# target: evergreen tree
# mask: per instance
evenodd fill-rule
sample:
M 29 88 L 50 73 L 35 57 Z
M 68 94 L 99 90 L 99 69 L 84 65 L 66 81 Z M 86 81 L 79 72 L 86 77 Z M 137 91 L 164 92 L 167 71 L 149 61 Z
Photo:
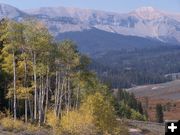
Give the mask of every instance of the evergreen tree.
M 145 113 L 143 112 L 142 103 L 140 102 L 138 102 L 138 110 L 140 113 L 141 114 Z
M 158 123 L 163 123 L 164 119 L 163 108 L 161 104 L 157 104 L 156 107 L 156 119 Z

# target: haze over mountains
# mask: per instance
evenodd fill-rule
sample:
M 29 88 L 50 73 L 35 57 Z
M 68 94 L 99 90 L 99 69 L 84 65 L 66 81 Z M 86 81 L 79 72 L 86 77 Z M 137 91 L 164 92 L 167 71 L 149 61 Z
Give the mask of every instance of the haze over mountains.
M 118 34 L 135 36 L 148 38 L 152 38 L 160 40 L 160 41 L 173 43 L 180 44 L 180 14 L 167 13 L 162 11 L 160 11 L 151 7 L 144 7 L 140 8 L 128 13 L 118 13 L 99 11 L 87 9 L 70 8 L 60 7 L 42 7 L 42 8 L 23 11 L 16 8 L 12 6 L 4 4 L 0 4 L 0 17 L 8 17 L 12 19 L 20 20 L 26 17 L 34 17 L 42 21 L 47 25 L 49 29 L 55 37 L 62 33 L 69 32 L 81 32 L 85 30 L 89 30 L 96 29 Z
M 76 42 L 79 50 L 83 53 L 88 54 L 94 60 L 90 68 L 95 71 L 104 82 L 111 83 L 112 87 L 117 88 L 124 88 L 139 85 L 159 83 L 165 82 L 171 80 L 171 78 L 166 78 L 165 75 L 172 73 L 180 72 L 180 13 L 169 13 L 150 7 L 143 7 L 127 13 L 117 13 L 93 10 L 89 9 L 70 8 L 60 7 L 44 7 L 36 9 L 31 9 L 23 11 L 12 6 L 4 4 L 0 4 L 0 18 L 7 17 L 19 21 L 28 18 L 34 18 L 43 22 L 54 36 L 56 40 L 70 39 Z
M 158 39 L 162 41 L 180 42 L 180 20 L 178 15 L 170 15 L 172 14 L 162 12 L 151 7 L 143 7 L 129 13 L 123 14 L 114 13 L 106 12 L 91 10 L 87 10 L 72 8 L 64 8 L 60 7 L 58 8 L 42 8 L 35 10 L 30 11 L 29 13 L 36 16 L 41 20 L 47 23 L 47 24 L 52 32 L 58 34 L 60 30 L 60 32 L 79 31 L 95 28 L 106 31 L 126 35 L 130 35 L 144 37 L 149 37 Z

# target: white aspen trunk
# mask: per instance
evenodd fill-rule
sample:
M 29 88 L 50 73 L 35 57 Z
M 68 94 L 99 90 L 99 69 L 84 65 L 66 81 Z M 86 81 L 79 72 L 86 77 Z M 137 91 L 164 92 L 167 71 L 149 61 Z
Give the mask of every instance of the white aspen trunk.
M 34 88 L 35 86 L 34 93 L 34 118 L 36 121 L 37 117 L 37 82 L 36 69 L 36 55 L 34 52 L 33 56 L 34 54 L 33 59 L 33 65 L 34 79 Z
M 67 85 L 68 89 L 67 87 L 68 91 L 68 102 L 67 105 L 68 103 L 68 107 L 67 111 L 69 112 L 71 104 L 71 95 L 70 84 L 70 80 L 68 76 L 67 83 Z
M 16 68 L 15 57 L 15 53 L 13 50 L 13 73 L 14 79 L 13 84 L 14 88 L 13 93 L 13 99 L 14 97 L 13 101 L 13 105 L 14 117 L 14 121 L 15 121 L 17 116 L 16 115 Z
M 59 102 L 58 106 L 59 104 L 58 111 L 58 117 L 60 117 L 62 106 L 62 100 L 63 96 L 64 82 L 66 80 L 63 80 L 61 87 L 60 93 L 59 96 Z
M 47 67 L 47 72 L 46 85 L 46 100 L 45 105 L 44 118 L 44 124 L 46 121 L 46 116 L 48 105 L 49 91 L 49 85 L 50 87 L 49 80 L 49 67 Z
M 67 108 L 65 108 L 68 114 L 68 88 L 67 90 L 68 86 L 66 85 L 68 85 L 67 81 L 67 77 L 65 77 L 65 90 L 64 88 L 65 96 L 65 107 Z M 67 75 L 67 74 L 66 73 L 66 75 Z
M 59 100 L 60 96 L 59 98 L 60 92 L 60 73 L 58 73 L 58 81 L 57 85 L 58 83 L 57 88 L 57 107 L 56 116 L 58 116 L 59 106 Z
M 27 107 L 28 107 L 27 103 L 27 99 L 25 99 L 25 123 L 27 123 L 27 118 L 28 120 L 27 115 Z
M 24 71 L 25 69 L 24 76 L 24 87 L 26 87 L 27 79 L 27 64 L 26 59 L 25 57 L 25 62 Z M 25 98 L 25 121 L 27 124 L 27 119 L 28 119 L 27 117 L 28 113 L 27 115 L 28 111 L 27 113 L 28 109 L 27 100 L 27 95 Z
M 54 98 L 55 96 L 55 101 L 54 112 L 57 117 L 57 110 L 58 102 L 57 104 L 58 96 L 57 98 L 58 94 L 57 96 L 58 90 L 58 72 L 56 70 L 56 80 L 55 93 Z
M 80 87 L 78 82 L 77 94 L 76 97 L 76 109 L 78 109 L 79 99 L 79 97 Z
M 41 96 L 41 122 L 44 121 L 44 104 L 45 94 L 44 81 L 44 77 L 42 75 L 42 89 L 41 93 L 42 91 Z
M 42 91 L 42 77 L 40 77 L 40 83 L 39 96 L 38 101 L 39 99 L 38 106 L 38 112 L 39 116 L 38 121 L 40 127 L 41 125 L 41 105 Z

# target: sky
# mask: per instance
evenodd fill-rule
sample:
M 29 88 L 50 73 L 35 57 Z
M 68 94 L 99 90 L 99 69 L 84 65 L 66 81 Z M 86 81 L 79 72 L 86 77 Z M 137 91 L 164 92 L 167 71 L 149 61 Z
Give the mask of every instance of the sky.
M 20 9 L 31 9 L 41 7 L 56 7 L 60 6 L 71 7 L 84 8 L 102 10 L 106 11 L 121 12 L 128 12 L 138 8 L 146 6 L 150 6 L 164 11 L 175 12 L 180 13 L 180 0 L 0 0 L 0 4 L 1 3 L 9 4 L 16 7 Z

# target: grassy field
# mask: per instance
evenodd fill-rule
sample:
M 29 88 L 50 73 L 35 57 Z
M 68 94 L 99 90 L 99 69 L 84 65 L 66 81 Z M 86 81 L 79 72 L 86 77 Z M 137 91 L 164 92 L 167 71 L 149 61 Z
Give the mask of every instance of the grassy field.
M 128 89 L 126 89 L 130 92 L 132 92 L 138 97 L 143 97 L 147 96 L 147 97 L 160 99 L 161 97 L 161 99 L 176 100 L 174 101 L 180 100 L 180 80 L 176 80 L 174 81 L 160 84 L 148 85 L 139 86 Z
M 180 80 L 175 80 L 175 81 L 159 84 L 149 85 L 139 86 L 128 89 L 126 90 L 134 93 L 137 98 L 141 101 L 142 101 L 144 106 L 148 104 L 148 110 L 149 120 L 154 121 L 155 121 L 155 117 L 156 113 L 155 108 L 157 104 L 162 104 L 164 109 L 164 119 L 167 120 L 175 120 L 180 118 Z

